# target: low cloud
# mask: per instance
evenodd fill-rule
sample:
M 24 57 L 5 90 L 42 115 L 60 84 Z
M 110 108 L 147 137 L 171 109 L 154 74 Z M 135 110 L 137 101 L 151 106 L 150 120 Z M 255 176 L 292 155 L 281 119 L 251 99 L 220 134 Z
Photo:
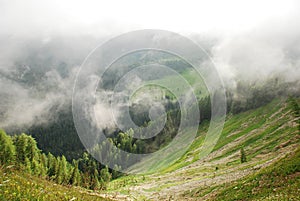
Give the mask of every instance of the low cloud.
M 299 81 L 300 69 L 300 30 L 299 26 L 291 26 L 300 22 L 300 17 L 293 16 L 293 18 L 289 18 L 279 22 L 270 22 L 259 26 L 252 30 L 235 35 L 222 38 L 219 43 L 215 44 L 212 50 L 213 58 L 215 61 L 218 69 L 226 84 L 234 87 L 236 81 L 258 82 L 273 77 L 279 77 L 288 82 L 295 82 Z

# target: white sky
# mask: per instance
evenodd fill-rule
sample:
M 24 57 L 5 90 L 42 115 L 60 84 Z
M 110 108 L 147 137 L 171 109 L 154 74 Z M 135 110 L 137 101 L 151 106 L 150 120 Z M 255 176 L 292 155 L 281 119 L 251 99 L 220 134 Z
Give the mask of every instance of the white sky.
M 123 0 L 118 1 L 114 0 L 99 1 L 95 0 L 75 1 L 70 0 L 62 1 L 57 0 L 51 1 L 30 0 L 22 1 L 5 0 L 0 2 L 0 24 L 1 28 L 0 33 L 11 34 L 32 34 L 36 33 L 49 34 L 55 33 L 62 34 L 108 34 L 134 30 L 143 28 L 162 29 L 178 32 L 187 33 L 235 33 L 252 29 L 256 26 L 267 22 L 271 20 L 280 20 L 289 17 L 298 11 L 297 0 L 283 0 L 279 1 L 273 0 L 253 0 L 249 1 L 235 0 L 208 0 L 204 1 L 198 0 L 193 1 L 155 0 L 148 1 L 144 0 Z

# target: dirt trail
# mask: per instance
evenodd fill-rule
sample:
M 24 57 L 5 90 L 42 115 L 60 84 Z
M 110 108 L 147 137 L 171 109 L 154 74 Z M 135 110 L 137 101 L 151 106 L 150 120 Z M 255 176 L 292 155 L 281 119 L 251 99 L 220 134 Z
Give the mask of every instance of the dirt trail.
M 260 169 L 268 166 L 277 160 L 283 157 L 288 153 L 297 147 L 293 145 L 281 149 L 278 153 L 270 154 L 267 156 L 269 160 L 261 162 L 260 164 L 257 164 L 259 159 L 257 159 L 248 163 L 242 164 L 235 167 L 206 173 L 204 172 L 195 176 L 186 176 L 180 173 L 184 172 L 187 169 L 182 169 L 176 173 L 174 172 L 165 174 L 165 175 L 158 177 L 155 176 L 149 180 L 149 182 L 142 184 L 138 184 L 135 186 L 129 188 L 131 196 L 136 198 L 140 195 L 144 195 L 147 199 L 152 200 L 178 200 L 182 199 L 182 194 L 196 188 L 203 188 L 216 186 L 231 182 L 256 172 Z M 208 162 L 201 167 L 207 167 L 214 168 L 215 165 Z M 185 198 L 187 200 L 193 200 L 193 198 Z

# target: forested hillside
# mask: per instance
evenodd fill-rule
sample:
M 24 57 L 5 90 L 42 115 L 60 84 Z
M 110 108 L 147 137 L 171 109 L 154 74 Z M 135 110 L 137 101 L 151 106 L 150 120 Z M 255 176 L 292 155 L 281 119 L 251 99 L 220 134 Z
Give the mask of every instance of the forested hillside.
M 204 122 L 200 127 L 198 136 L 186 154 L 178 161 L 172 165 L 158 172 L 144 175 L 122 175 L 118 172 L 109 170 L 85 153 L 79 158 L 69 163 L 63 155 L 56 157 L 37 148 L 37 143 L 31 136 L 24 134 L 9 137 L 2 129 L 0 133 L 0 158 L 1 166 L 0 195 L 2 199 L 17 200 L 31 199 L 50 200 L 58 199 L 63 200 L 77 199 L 82 200 L 99 200 L 106 198 L 121 200 L 143 199 L 150 200 L 164 199 L 227 200 L 240 199 L 244 200 L 281 198 L 286 199 L 298 199 L 297 189 L 299 188 L 299 165 L 298 161 L 300 136 L 299 105 L 299 100 L 291 97 L 287 99 L 277 99 L 265 106 L 252 110 L 228 116 L 223 132 L 213 152 L 206 158 L 199 160 L 199 154 L 208 124 Z M 138 152 L 127 142 L 131 142 L 130 133 L 119 133 L 115 139 L 125 143 L 118 144 L 125 149 Z M 283 185 L 282 180 L 288 180 L 289 186 Z M 92 189 L 94 193 L 87 191 L 87 189 Z
M 68 163 L 64 155 L 55 157 L 50 153 L 46 154 L 37 148 L 37 144 L 34 138 L 23 133 L 23 134 L 11 137 L 6 134 L 2 129 L 0 132 L 0 157 L 1 167 L 5 169 L 9 168 L 15 170 L 25 172 L 29 175 L 34 175 L 49 180 L 58 184 L 80 186 L 90 189 L 105 189 L 112 176 L 107 167 L 102 166 L 85 152 L 82 157 L 77 160 L 73 159 L 72 163 Z
M 263 1 L 197 1 L 138 1 L 104 1 L 0 0 L 0 201 L 49 201 L 105 200 L 124 201 L 158 201 L 204 200 L 213 201 L 300 200 L 300 11 L 300 1 L 295 0 Z
M 82 144 L 78 136 L 73 119 L 71 102 L 68 98 L 62 102 L 54 102 L 46 113 L 47 120 L 41 122 L 36 115 L 37 123 L 32 123 L 23 127 L 11 125 L 7 127 L 8 134 L 1 129 L 0 141 L 1 173 L 5 178 L 12 177 L 16 183 L 25 181 L 27 177 L 52 185 L 56 184 L 81 189 L 83 193 L 75 192 L 76 197 L 85 196 L 85 192 L 89 189 L 112 198 L 119 194 L 126 199 L 173 199 L 173 193 L 179 200 L 193 197 L 202 198 L 210 198 L 216 194 L 211 193 L 229 183 L 254 173 L 255 166 L 264 167 L 264 163 L 271 164 L 279 150 L 287 148 L 292 152 L 294 146 L 299 143 L 299 91 L 292 86 L 297 86 L 299 82 L 285 82 L 278 77 L 273 77 L 258 83 L 253 83 L 240 80 L 234 90 L 226 90 L 227 108 L 227 114 L 225 126 L 218 142 L 207 159 L 202 159 L 199 155 L 211 117 L 211 101 L 219 97 L 218 91 L 210 95 L 202 79 L 197 76 L 190 66 L 182 61 L 167 55 L 139 54 L 132 57 L 145 58 L 144 65 L 156 58 L 161 63 L 179 71 L 184 78 L 195 88 L 197 103 L 190 106 L 186 112 L 192 111 L 197 107 L 201 111 L 199 118 L 200 122 L 197 137 L 186 153 L 180 159 L 166 168 L 161 169 L 166 161 L 156 161 L 146 168 L 147 172 L 157 174 L 148 174 L 141 176 L 129 176 L 118 171 L 129 167 L 115 166 L 113 170 L 96 160 L 90 155 Z M 153 84 L 164 85 L 171 85 L 176 90 L 185 93 L 180 82 L 174 82 L 176 77 L 167 75 L 163 78 L 148 82 L 148 88 L 136 92 L 133 96 L 133 103 L 129 105 L 129 112 L 133 122 L 140 127 L 136 129 L 121 130 L 115 127 L 105 125 L 102 129 L 108 139 L 108 143 L 100 142 L 91 150 L 104 159 L 110 159 L 107 164 L 114 164 L 115 160 L 122 160 L 125 165 L 128 161 L 128 157 L 123 158 L 119 152 L 111 148 L 114 146 L 129 153 L 142 154 L 153 153 L 165 147 L 176 137 L 181 121 L 182 111 L 176 96 L 163 88 L 157 89 Z M 134 134 L 144 135 L 141 128 L 148 127 L 154 129 L 161 119 L 154 121 L 149 117 L 149 108 L 152 102 L 134 101 L 137 96 L 145 94 L 143 90 L 150 90 L 153 97 L 160 101 L 166 110 L 166 122 L 162 130 L 154 137 L 147 139 L 141 139 L 133 138 Z M 109 70 L 100 87 L 110 90 L 120 77 L 111 78 L 118 74 L 118 65 L 127 64 L 125 71 L 129 71 L 142 63 L 134 63 L 131 58 L 121 61 Z M 29 184 L 24 188 L 17 191 L 12 190 L 12 182 L 2 188 L 2 197 L 13 199 L 8 194 L 22 198 L 34 196 L 24 192 L 26 188 L 37 184 Z M 43 80 L 33 72 L 31 77 L 23 77 L 15 81 L 22 82 L 26 86 L 36 87 L 29 80 L 36 82 Z M 49 84 L 46 89 L 35 89 L 35 96 L 44 96 L 47 90 L 52 90 Z M 224 178 L 224 173 L 230 173 L 234 171 L 238 172 L 232 180 Z M 208 188 L 206 182 L 211 183 L 215 187 Z M 40 72 L 43 78 L 48 73 Z M 8 115 L 9 109 L 2 116 Z M 175 192 L 179 185 L 184 185 Z M 68 71 L 63 75 L 68 77 Z M 34 192 L 45 198 L 39 192 Z M 59 191 L 55 196 L 61 196 Z M 199 167 L 204 164 L 204 168 Z

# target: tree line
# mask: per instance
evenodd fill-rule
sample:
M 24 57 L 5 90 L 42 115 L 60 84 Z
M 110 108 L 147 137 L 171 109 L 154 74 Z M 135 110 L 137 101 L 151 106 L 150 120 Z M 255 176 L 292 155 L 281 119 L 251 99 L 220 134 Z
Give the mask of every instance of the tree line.
M 67 161 L 65 156 L 63 155 L 55 157 L 52 153 L 45 154 L 39 149 L 35 140 L 32 136 L 24 134 L 12 136 L 7 135 L 5 131 L 0 130 L 0 166 L 12 166 L 18 170 L 24 171 L 30 174 L 38 176 L 52 181 L 58 184 L 80 186 L 86 188 L 95 190 L 98 189 L 105 189 L 108 183 L 112 178 L 112 174 L 107 167 L 100 164 L 88 154 L 84 152 L 82 157 L 76 160 L 74 158 L 71 163 Z

